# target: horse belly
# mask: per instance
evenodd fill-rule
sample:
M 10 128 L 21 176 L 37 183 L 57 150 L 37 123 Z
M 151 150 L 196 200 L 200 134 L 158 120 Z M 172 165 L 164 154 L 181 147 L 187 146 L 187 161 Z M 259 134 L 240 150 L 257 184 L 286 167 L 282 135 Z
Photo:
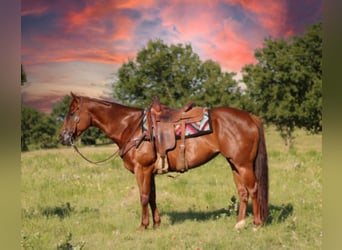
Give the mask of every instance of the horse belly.
M 219 148 L 217 142 L 216 144 L 215 138 L 211 135 L 206 135 L 202 136 L 193 138 L 189 138 L 185 140 L 185 158 L 187 162 L 189 168 L 193 168 L 201 165 L 209 161 L 219 153 Z M 167 153 L 170 167 L 172 170 L 176 170 L 176 165 L 177 159 L 180 154 L 180 140 L 177 140 L 175 149 Z

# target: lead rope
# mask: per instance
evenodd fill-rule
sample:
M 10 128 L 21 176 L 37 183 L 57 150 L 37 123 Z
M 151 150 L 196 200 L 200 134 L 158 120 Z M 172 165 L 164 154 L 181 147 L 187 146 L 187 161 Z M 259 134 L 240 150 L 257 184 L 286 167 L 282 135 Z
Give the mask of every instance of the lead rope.
M 119 149 L 114 152 L 111 156 L 103 160 L 97 161 L 93 161 L 84 156 L 79 150 L 76 145 L 72 142 L 71 145 L 78 154 L 84 159 L 90 163 L 97 165 L 99 165 L 100 164 L 108 161 L 112 158 L 114 158 L 118 156 Z

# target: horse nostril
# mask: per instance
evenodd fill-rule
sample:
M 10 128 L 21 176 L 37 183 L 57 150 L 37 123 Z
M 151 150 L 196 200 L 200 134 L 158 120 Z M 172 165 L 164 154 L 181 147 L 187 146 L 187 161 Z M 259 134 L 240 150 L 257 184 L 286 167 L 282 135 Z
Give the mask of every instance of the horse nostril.
M 69 140 L 70 140 L 70 135 L 67 133 L 62 133 L 59 135 L 59 139 L 61 143 L 61 144 L 66 145 L 67 145 Z

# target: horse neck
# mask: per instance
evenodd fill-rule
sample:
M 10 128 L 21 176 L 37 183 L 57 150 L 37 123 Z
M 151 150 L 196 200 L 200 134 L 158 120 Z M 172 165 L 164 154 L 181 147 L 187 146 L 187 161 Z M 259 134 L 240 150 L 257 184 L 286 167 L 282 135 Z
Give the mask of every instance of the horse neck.
M 116 103 L 113 103 L 109 106 L 101 104 L 97 105 L 90 105 L 89 110 L 92 120 L 92 124 L 100 129 L 110 138 L 121 148 L 130 139 L 129 137 L 136 131 L 132 131 L 136 128 L 140 126 L 137 123 L 141 122 L 142 113 L 141 109 L 127 107 Z

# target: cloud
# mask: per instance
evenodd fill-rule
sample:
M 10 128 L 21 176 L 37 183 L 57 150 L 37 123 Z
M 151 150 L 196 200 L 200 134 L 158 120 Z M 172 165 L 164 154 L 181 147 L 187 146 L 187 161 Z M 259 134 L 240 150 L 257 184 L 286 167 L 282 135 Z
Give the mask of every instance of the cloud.
M 171 27 L 177 31 L 177 37 L 174 38 L 185 41 L 191 41 L 194 39 L 207 35 L 212 30 L 211 24 L 213 20 L 212 14 L 214 10 L 210 4 L 199 2 L 196 4 L 191 1 L 185 3 L 177 0 L 164 7 L 161 11 L 161 18 L 165 27 Z
M 213 58 L 213 60 L 220 62 L 223 68 L 227 70 L 238 72 L 245 65 L 249 63 L 254 63 L 255 61 L 254 56 L 254 52 L 253 48 L 247 40 L 242 39 L 235 34 L 233 30 L 226 21 L 223 31 L 218 34 L 213 42 L 217 45 L 216 46 L 215 50 L 209 50 L 209 51 Z
M 107 63 L 122 63 L 129 58 L 134 57 L 137 52 L 149 39 L 160 38 L 169 43 L 191 43 L 196 51 L 205 59 L 209 59 L 211 55 L 215 55 L 213 59 L 227 66 L 232 64 L 227 63 L 227 59 L 219 55 L 225 55 L 236 60 L 243 59 L 240 65 L 253 58 L 253 47 L 250 43 L 255 44 L 255 41 L 247 41 L 250 37 L 243 35 L 251 29 L 243 25 L 230 17 L 240 15 L 250 19 L 253 13 L 272 34 L 278 34 L 281 24 L 274 16 L 281 20 L 282 15 L 279 10 L 282 6 L 271 1 L 264 3 L 271 7 L 265 8 L 254 1 L 227 1 L 226 5 L 218 1 L 207 2 L 203 1 L 181 1 L 177 0 L 165 5 L 156 4 L 156 1 L 108 1 L 94 2 L 67 9 L 59 18 L 55 17 L 54 34 L 47 33 L 48 27 L 43 27 L 45 32 L 32 38 L 32 51 L 35 46 L 38 55 L 44 48 L 48 49 L 44 56 L 37 56 L 35 60 L 45 62 L 60 62 L 76 60 L 82 60 Z M 235 5 L 241 6 L 238 13 L 233 13 L 230 8 Z M 237 64 L 230 70 L 239 70 Z M 266 10 L 271 10 L 278 15 L 271 14 Z M 233 55 L 233 51 L 242 55 L 241 56 Z M 28 51 L 24 45 L 23 52 Z M 43 5 L 44 10 L 50 9 Z M 253 39 L 259 39 L 260 45 L 260 36 Z
M 229 3 L 239 5 L 243 8 L 245 15 L 257 22 L 266 30 L 268 34 L 275 37 L 279 37 L 282 33 L 285 27 L 287 14 L 288 10 L 287 6 L 286 1 L 282 0 L 277 1 L 271 0 L 265 0 L 261 2 L 256 0 L 228 0 Z
M 22 59 L 28 78 L 32 83 L 25 90 L 25 100 L 32 98 L 37 106 L 36 93 L 44 98 L 55 93 L 61 94 L 69 90 L 72 86 L 87 93 L 92 93 L 97 96 L 105 89 L 104 85 L 108 77 L 130 58 L 134 58 L 140 49 L 151 39 L 161 39 L 168 44 L 183 43 L 191 44 L 195 53 L 203 60 L 211 59 L 219 63 L 224 70 L 238 72 L 244 65 L 255 62 L 254 53 L 255 49 L 262 46 L 263 39 L 268 36 L 276 38 L 287 37 L 303 31 L 307 25 L 321 19 L 321 0 L 305 0 L 301 1 L 287 0 L 274 1 L 270 0 L 259 1 L 253 0 L 214 0 L 210 1 L 186 0 L 161 1 L 155 0 L 123 0 L 79 1 L 61 0 L 57 1 L 35 0 L 24 0 L 22 4 Z
M 122 63 L 130 57 L 134 57 L 138 48 L 134 39 L 136 30 L 139 25 L 139 12 L 132 9 L 123 9 L 123 7 L 133 3 L 134 1 L 125 2 L 113 1 L 104 1 L 105 4 L 100 5 L 96 2 L 87 5 L 79 9 L 71 8 L 66 10 L 62 15 L 40 16 L 27 17 L 23 21 L 35 24 L 35 29 L 39 28 L 39 33 L 34 30 L 34 34 L 26 34 L 23 38 L 23 58 L 27 59 L 28 55 L 35 55 L 34 63 L 58 62 L 76 60 L 87 60 L 96 62 L 111 63 Z M 30 10 L 24 10 L 23 13 L 27 13 Z M 44 7 L 45 10 L 50 8 Z
M 174 40 L 178 42 L 191 42 L 195 51 L 199 53 L 202 60 L 211 59 L 220 63 L 223 68 L 230 71 L 239 71 L 244 64 L 254 62 L 253 51 L 255 43 L 255 37 L 252 38 L 244 35 L 251 29 L 233 18 L 234 16 L 243 19 L 244 15 L 243 9 L 231 9 L 231 4 L 218 4 L 214 1 L 209 4 L 204 2 L 183 4 L 183 1 L 173 1 L 173 4 L 167 7 L 163 10 L 161 15 L 165 26 L 173 27 L 177 31 Z M 248 21 L 242 21 L 248 24 Z
M 32 15 L 37 16 L 38 14 L 38 16 L 43 14 L 47 12 L 48 8 L 48 6 L 39 6 L 39 7 L 26 10 L 21 11 L 21 16 L 27 16 Z

